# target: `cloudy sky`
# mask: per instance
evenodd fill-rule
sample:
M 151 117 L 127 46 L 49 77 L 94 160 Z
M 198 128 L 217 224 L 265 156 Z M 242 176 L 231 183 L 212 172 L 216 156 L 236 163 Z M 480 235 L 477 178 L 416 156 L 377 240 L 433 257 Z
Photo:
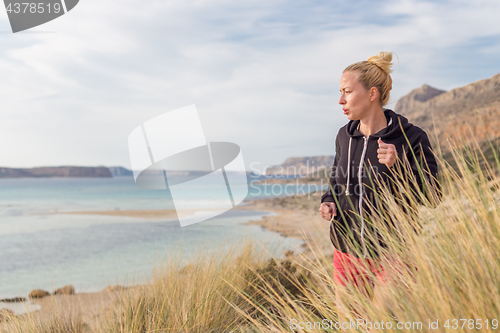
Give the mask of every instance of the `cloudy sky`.
M 382 51 L 393 51 L 398 55 L 393 76 L 394 87 L 388 107 L 393 108 L 399 97 L 424 84 L 448 90 L 500 73 L 500 0 L 454 1 L 353 1 L 341 0 L 319 1 L 256 0 L 236 1 L 121 0 L 117 1 L 81 0 L 77 7 L 62 17 L 24 33 L 11 34 L 6 11 L 0 9 L 0 167 L 25 167 L 62 165 L 109 166 L 119 165 L 130 167 L 127 144 L 129 133 L 143 122 L 171 110 L 195 103 L 208 141 L 227 141 L 239 144 L 249 170 L 283 162 L 288 156 L 333 155 L 335 134 L 346 121 L 338 102 L 339 77 L 346 66 Z

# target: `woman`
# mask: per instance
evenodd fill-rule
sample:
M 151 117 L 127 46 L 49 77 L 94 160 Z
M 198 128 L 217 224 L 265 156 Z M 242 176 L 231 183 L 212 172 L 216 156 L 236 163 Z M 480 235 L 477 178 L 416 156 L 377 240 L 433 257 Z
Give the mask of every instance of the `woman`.
M 373 181 L 374 177 L 389 185 L 397 161 L 407 159 L 412 171 L 408 175 L 421 189 L 430 183 L 440 198 L 439 185 L 436 180 L 437 176 L 437 164 L 426 133 L 421 129 L 413 125 L 404 117 L 388 109 L 383 108 L 389 100 L 392 87 L 391 70 L 392 53 L 382 52 L 377 55 L 349 66 L 344 71 L 340 80 L 340 104 L 349 122 L 339 130 L 336 139 L 336 151 L 330 179 L 331 186 L 322 197 L 320 210 L 322 218 L 332 221 L 330 228 L 330 237 L 335 249 L 334 254 L 334 282 L 344 286 L 349 283 L 359 286 L 367 277 L 356 264 L 363 263 L 381 280 L 385 280 L 391 273 L 377 267 L 378 247 L 387 247 L 379 237 L 374 237 L 376 230 L 367 226 L 371 211 L 377 204 L 375 198 L 379 188 Z M 373 281 L 368 281 L 369 286 L 364 285 L 368 294 Z M 419 173 L 419 167 L 426 172 Z

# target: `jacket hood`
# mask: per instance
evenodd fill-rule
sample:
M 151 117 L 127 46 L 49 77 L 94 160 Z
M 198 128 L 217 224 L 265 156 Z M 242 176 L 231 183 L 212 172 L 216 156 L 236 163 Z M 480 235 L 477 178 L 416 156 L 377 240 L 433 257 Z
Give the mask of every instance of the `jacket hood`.
M 387 119 L 389 125 L 377 133 L 370 136 L 385 139 L 389 139 L 395 137 L 400 136 L 403 130 L 406 132 L 409 128 L 413 127 L 413 124 L 409 122 L 407 118 L 389 109 L 385 109 L 384 113 Z M 358 128 L 360 121 L 358 120 L 352 120 L 347 124 L 346 129 L 348 136 L 353 137 L 363 137 L 363 133 L 359 132 Z

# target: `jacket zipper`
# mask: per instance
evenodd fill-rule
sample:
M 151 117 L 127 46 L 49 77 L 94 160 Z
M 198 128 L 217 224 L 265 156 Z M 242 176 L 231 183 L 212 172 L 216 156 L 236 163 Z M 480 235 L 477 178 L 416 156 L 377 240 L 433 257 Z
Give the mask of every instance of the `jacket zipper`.
M 366 258 L 366 247 L 363 236 L 365 223 L 364 222 L 363 211 L 362 207 L 364 190 L 363 189 L 362 180 L 363 164 L 367 148 L 368 138 L 364 136 L 364 144 L 362 153 L 358 170 L 358 182 L 360 187 L 359 204 L 359 210 L 362 224 L 361 229 L 361 242 L 362 242 L 364 258 Z

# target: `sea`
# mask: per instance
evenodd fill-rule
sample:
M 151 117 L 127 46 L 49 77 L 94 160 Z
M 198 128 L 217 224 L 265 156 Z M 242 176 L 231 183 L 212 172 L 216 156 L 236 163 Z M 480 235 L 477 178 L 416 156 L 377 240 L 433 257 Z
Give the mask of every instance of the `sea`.
M 281 256 L 285 250 L 299 250 L 302 240 L 287 238 L 258 226 L 244 223 L 272 214 L 271 212 L 233 209 L 202 222 L 182 227 L 176 218 L 143 218 L 96 215 L 67 214 L 76 211 L 103 211 L 175 209 L 169 190 L 148 190 L 137 186 L 132 175 L 110 178 L 22 178 L 0 179 L 0 299 L 19 297 L 27 297 L 31 290 L 42 289 L 50 292 L 66 285 L 73 285 L 77 293 L 99 291 L 110 285 L 135 285 L 147 282 L 153 269 L 173 258 L 183 263 L 193 260 L 197 255 L 228 250 L 248 240 L 270 256 Z M 249 182 L 236 185 L 249 188 L 248 197 L 239 205 L 245 205 L 251 200 L 302 193 L 316 189 L 295 185 L 264 184 L 258 185 L 248 178 Z M 208 181 L 192 189 L 186 188 L 181 198 L 188 204 L 195 202 L 198 207 L 215 208 L 221 203 L 211 193 L 212 184 Z M 17 313 L 33 310 L 37 306 L 28 302 L 22 306 L 0 302 L 0 308 L 9 307 Z

